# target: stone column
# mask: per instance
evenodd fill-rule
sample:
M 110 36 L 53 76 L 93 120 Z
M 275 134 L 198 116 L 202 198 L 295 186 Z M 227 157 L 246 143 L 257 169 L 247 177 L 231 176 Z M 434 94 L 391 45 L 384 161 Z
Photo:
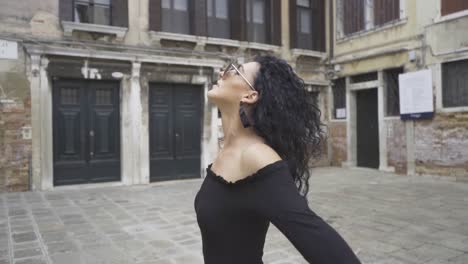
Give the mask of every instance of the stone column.
M 31 54 L 31 70 L 30 77 L 31 99 L 31 114 L 32 136 L 32 182 L 31 186 L 33 191 L 41 190 L 41 143 L 40 139 L 41 133 L 40 125 L 41 127 L 40 104 L 40 61 L 40 54 Z
M 377 88 L 378 90 L 378 121 L 379 143 L 379 170 L 386 171 L 392 171 L 388 166 L 387 151 L 387 134 L 386 123 L 384 119 L 385 114 L 384 93 L 384 89 L 386 88 L 385 84 L 384 75 L 383 71 L 378 71 L 378 82 L 379 84 Z
M 138 124 L 139 129 L 137 133 L 139 141 L 136 146 L 139 154 L 139 158 L 137 163 L 140 173 L 138 181 L 139 181 L 139 184 L 146 184 L 150 183 L 150 155 L 149 151 L 150 147 L 149 134 L 149 97 L 149 85 L 142 85 L 141 80 L 140 71 L 141 67 L 141 63 L 134 62 L 132 65 L 132 85 L 133 89 L 138 97 L 138 102 L 140 111 L 139 116 L 136 120 Z
M 282 58 L 283 58 L 289 61 L 293 58 L 291 58 L 290 45 L 290 26 L 289 5 L 289 1 L 281 1 L 281 46 L 282 44 L 281 54 Z M 295 61 L 290 64 L 294 64 L 294 68 L 295 66 Z
M 216 78 L 217 74 L 219 74 L 219 68 L 213 68 L 213 72 L 212 76 L 204 74 L 202 69 L 200 69 L 200 75 L 196 75 L 192 77 L 191 83 L 197 85 L 201 85 L 203 88 L 203 108 L 201 109 L 203 114 L 202 134 L 201 163 L 201 170 L 200 174 L 203 179 L 206 175 L 206 166 L 214 160 L 219 151 L 218 145 L 219 135 L 219 131 L 217 106 L 214 104 L 209 102 L 207 94 L 210 87 L 211 79 Z
M 132 73 L 130 77 L 127 77 L 122 80 L 122 86 L 121 99 L 122 105 L 121 132 L 121 151 L 122 173 L 122 184 L 127 185 L 149 183 L 149 144 L 148 129 L 147 122 L 144 126 L 142 119 L 143 115 L 141 89 L 140 80 L 140 73 L 141 63 L 137 62 L 132 62 Z
M 356 120 L 356 96 L 355 92 L 350 90 L 350 77 L 346 77 L 346 110 L 347 128 L 346 132 L 347 138 L 347 160 L 344 164 L 345 166 L 349 166 L 353 167 L 357 165 L 357 146 L 356 141 L 357 143 Z
M 32 182 L 32 190 L 47 190 L 53 188 L 53 164 L 52 111 L 52 91 L 47 74 L 48 59 L 38 54 L 31 54 L 31 108 L 32 130 Z
M 47 72 L 47 68 L 49 61 L 46 57 L 41 58 L 40 75 L 40 101 L 41 105 L 40 109 L 41 113 L 41 145 L 42 151 L 41 155 L 42 173 L 42 190 L 48 190 L 53 188 L 53 139 L 52 110 L 53 112 L 52 104 L 53 106 L 52 97 L 52 87 L 51 87 Z

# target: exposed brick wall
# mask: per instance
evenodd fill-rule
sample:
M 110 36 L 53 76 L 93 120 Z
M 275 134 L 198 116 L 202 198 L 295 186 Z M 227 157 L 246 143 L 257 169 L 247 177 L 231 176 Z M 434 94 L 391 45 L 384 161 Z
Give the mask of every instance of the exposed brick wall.
M 30 99 L 29 97 L 24 100 L 1 99 L 0 104 L 0 191 L 25 191 L 29 189 L 29 175 L 31 151 L 31 140 L 27 139 L 23 139 L 22 132 L 24 127 L 31 127 L 30 109 L 31 109 Z
M 347 150 L 346 127 L 346 122 L 328 122 L 328 139 L 331 145 L 331 166 L 341 166 L 343 162 L 347 160 Z
M 311 159 L 311 166 L 316 167 L 325 166 L 329 166 L 328 153 L 327 143 L 327 139 L 325 137 L 324 139 L 319 147 L 320 149 L 321 147 L 320 154 L 320 155 Z
M 432 174 L 454 176 L 461 180 L 468 181 L 468 113 L 452 113 L 450 114 L 437 114 L 433 120 L 417 121 L 415 124 L 415 152 L 416 172 L 423 174 Z
M 388 165 L 395 168 L 396 173 L 401 174 L 407 174 L 407 157 L 406 138 L 406 134 L 405 123 L 398 119 L 395 120 L 386 120 L 387 136 L 387 145 Z

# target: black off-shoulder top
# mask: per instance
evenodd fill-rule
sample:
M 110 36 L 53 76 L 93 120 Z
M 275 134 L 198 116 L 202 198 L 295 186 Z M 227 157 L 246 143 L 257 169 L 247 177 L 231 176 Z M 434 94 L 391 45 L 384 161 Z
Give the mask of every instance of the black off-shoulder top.
M 207 173 L 200 188 L 195 197 L 194 204 L 198 224 L 201 232 L 203 252 L 205 264 L 263 264 L 262 258 L 265 239 L 270 222 L 274 224 L 289 240 L 300 253 L 309 263 L 326 264 L 357 264 L 361 263 L 350 247 L 340 235 L 327 223 L 310 209 L 305 198 L 300 195 L 285 160 L 278 160 L 263 167 L 256 172 L 244 178 L 234 182 L 229 181 L 211 170 L 212 162 L 206 169 Z

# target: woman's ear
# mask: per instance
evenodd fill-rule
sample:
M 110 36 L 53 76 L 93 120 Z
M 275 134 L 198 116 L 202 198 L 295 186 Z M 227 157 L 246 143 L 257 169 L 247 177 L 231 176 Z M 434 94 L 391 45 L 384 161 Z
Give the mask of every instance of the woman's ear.
M 242 97 L 241 102 L 245 103 L 252 104 L 256 103 L 258 99 L 258 92 L 256 91 L 252 91 Z

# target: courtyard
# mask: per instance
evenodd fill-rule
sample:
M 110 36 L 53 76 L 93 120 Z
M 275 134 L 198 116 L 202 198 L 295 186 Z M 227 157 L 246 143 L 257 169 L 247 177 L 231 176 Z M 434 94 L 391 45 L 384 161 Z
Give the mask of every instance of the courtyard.
M 0 194 L 0 264 L 52 264 L 105 263 L 190 264 L 203 263 L 202 246 L 193 203 L 203 179 L 152 183 L 148 185 L 142 185 L 86 188 L 88 187 L 57 188 L 53 191 L 5 193 Z M 336 228 L 354 250 L 364 264 L 412 264 L 418 263 L 441 264 L 468 264 L 468 183 L 457 182 L 447 177 L 421 176 L 401 176 L 369 169 L 318 168 L 313 170 L 310 182 L 309 202 L 311 209 Z M 265 264 L 307 263 L 284 236 L 274 226 L 270 224 L 263 259 Z

